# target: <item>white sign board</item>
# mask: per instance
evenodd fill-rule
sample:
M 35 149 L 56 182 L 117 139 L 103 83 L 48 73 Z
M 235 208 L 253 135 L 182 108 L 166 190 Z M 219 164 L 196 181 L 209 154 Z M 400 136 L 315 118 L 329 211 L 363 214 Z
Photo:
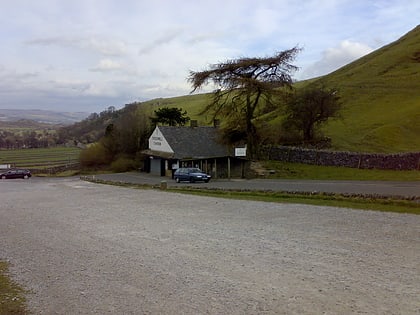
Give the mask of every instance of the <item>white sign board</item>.
M 238 157 L 246 157 L 246 147 L 242 148 L 235 148 L 235 156 Z

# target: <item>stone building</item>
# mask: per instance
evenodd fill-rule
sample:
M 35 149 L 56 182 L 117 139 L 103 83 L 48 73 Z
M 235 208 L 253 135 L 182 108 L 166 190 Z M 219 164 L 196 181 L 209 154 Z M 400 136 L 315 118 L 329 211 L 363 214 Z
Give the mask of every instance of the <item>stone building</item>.
M 171 177 L 176 169 L 183 167 L 197 167 L 216 178 L 244 177 L 248 163 L 245 157 L 234 157 L 235 149 L 222 144 L 219 138 L 218 128 L 206 126 L 197 126 L 194 121 L 191 126 L 186 127 L 172 126 L 157 126 L 153 132 L 149 139 L 149 149 L 141 152 L 147 156 L 145 163 L 145 171 L 157 175 Z

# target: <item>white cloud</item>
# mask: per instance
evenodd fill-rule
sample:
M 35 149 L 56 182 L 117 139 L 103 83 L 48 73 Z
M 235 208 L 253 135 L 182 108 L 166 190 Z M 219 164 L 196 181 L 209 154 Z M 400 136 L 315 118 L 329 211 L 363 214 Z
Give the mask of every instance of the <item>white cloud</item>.
M 87 89 L 83 91 L 83 94 L 89 96 L 104 96 L 115 97 L 119 94 L 115 87 L 110 87 L 109 84 L 96 84 L 92 83 L 91 85 L 90 83 Z
M 283 0 L 266 0 L 262 1 L 246 0 L 157 0 L 153 1 L 133 0 L 83 0 L 61 1 L 51 0 L 31 1 L 18 0 L 11 2 L 3 1 L 0 13 L 0 94 L 0 108 L 25 106 L 42 107 L 72 105 L 74 109 L 97 111 L 111 105 L 118 107 L 130 101 L 189 94 L 191 88 L 186 80 L 190 70 L 198 71 L 206 69 L 208 65 L 243 56 L 268 56 L 278 51 L 291 48 L 297 45 L 305 49 L 297 57 L 296 63 L 301 69 L 295 76 L 307 78 L 327 73 L 379 47 L 396 39 L 416 26 L 420 15 L 420 1 L 416 0 L 307 0 L 303 1 Z M 21 91 L 7 94 L 3 91 Z
M 139 54 L 141 55 L 149 53 L 156 49 L 160 46 L 171 43 L 173 41 L 182 33 L 182 29 L 171 29 L 169 30 L 168 30 L 162 35 L 155 39 L 150 43 L 146 44 L 145 46 L 140 49 Z
M 99 36 L 83 37 L 74 36 L 74 37 L 66 35 L 68 36 L 57 36 L 51 37 L 37 38 L 26 41 L 26 45 L 39 46 L 52 46 L 64 48 L 75 48 L 88 51 L 96 52 L 102 55 L 113 56 L 119 56 L 123 55 L 128 51 L 124 42 L 120 40 L 110 39 L 104 39 Z
M 83 94 L 84 92 L 85 91 L 89 89 L 89 83 L 81 80 L 52 80 L 48 82 L 48 85 L 53 86 L 56 91 L 59 91 L 59 94 L 63 96 L 65 95 L 72 96 L 77 96 Z M 46 88 L 45 86 L 42 88 Z
M 96 67 L 90 69 L 91 71 L 98 72 L 113 72 L 118 71 L 122 69 L 122 65 L 118 62 L 114 61 L 110 59 L 102 59 Z
M 301 74 L 301 78 L 304 79 L 324 75 L 333 71 L 373 51 L 372 48 L 362 43 L 353 42 L 348 40 L 343 40 L 338 46 L 331 48 L 326 49 L 322 54 L 321 60 L 317 61 L 313 64 L 307 67 L 303 73 Z
M 84 40 L 83 44 L 88 48 L 97 51 L 103 55 L 114 56 L 121 56 L 127 54 L 127 49 L 126 45 L 123 41 L 115 39 L 106 39 L 98 37 L 91 37 Z

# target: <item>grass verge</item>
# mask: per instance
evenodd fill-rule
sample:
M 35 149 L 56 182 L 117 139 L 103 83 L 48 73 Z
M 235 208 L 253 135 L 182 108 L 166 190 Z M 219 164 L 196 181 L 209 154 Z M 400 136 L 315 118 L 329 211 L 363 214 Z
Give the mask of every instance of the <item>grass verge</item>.
M 12 281 L 8 275 L 8 265 L 5 261 L 0 261 L 0 315 L 29 314 L 29 313 L 26 307 L 26 300 L 24 296 L 25 292 L 19 285 Z
M 215 190 L 191 189 L 183 189 L 172 188 L 168 191 L 205 196 L 243 200 L 248 200 L 268 202 L 287 203 L 315 205 L 320 206 L 328 206 L 367 210 L 402 213 L 420 214 L 420 204 L 413 200 L 405 200 L 390 198 L 383 198 L 372 196 L 364 196 L 318 193 L 302 193 L 253 191 L 237 191 Z
M 329 180 L 360 180 L 373 181 L 377 180 L 384 181 L 420 181 L 420 171 L 416 170 L 408 170 L 404 171 L 398 170 L 359 169 L 342 167 L 312 165 L 306 164 L 282 162 L 280 161 L 261 161 L 261 163 L 265 169 L 274 171 L 270 175 L 268 171 L 267 178 L 276 179 L 306 179 Z
M 287 203 L 304 204 L 322 206 L 329 206 L 347 208 L 401 213 L 420 214 L 420 204 L 418 199 L 407 199 L 398 196 L 390 197 L 384 197 L 377 195 L 345 194 L 340 194 L 316 192 L 307 193 L 305 192 L 283 192 L 248 190 L 233 190 L 193 188 L 189 186 L 184 188 L 178 188 L 174 187 L 165 189 L 165 191 L 172 192 L 212 197 L 269 202 Z M 98 179 L 92 179 L 92 177 L 80 177 L 84 180 L 97 183 L 141 189 L 160 189 L 160 185 L 136 184 L 131 183 L 107 181 Z

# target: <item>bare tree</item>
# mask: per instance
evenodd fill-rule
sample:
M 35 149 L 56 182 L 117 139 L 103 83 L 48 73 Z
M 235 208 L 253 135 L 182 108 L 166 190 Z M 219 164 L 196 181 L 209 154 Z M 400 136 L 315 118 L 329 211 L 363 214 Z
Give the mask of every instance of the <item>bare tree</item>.
M 286 118 L 283 124 L 286 129 L 295 128 L 302 133 L 303 141 L 307 143 L 314 140 L 316 127 L 317 127 L 326 122 L 331 118 L 338 117 L 342 104 L 337 89 L 331 88 L 327 88 L 324 86 L 309 86 L 295 91 L 295 93 L 289 95 L 288 99 L 286 102 Z
M 223 63 L 211 65 L 208 70 L 197 72 L 191 71 L 188 80 L 192 84 L 193 92 L 212 82 L 216 85 L 212 101 L 204 108 L 203 113 L 211 112 L 214 118 L 221 116 L 226 118 L 237 117 L 239 113 L 244 121 L 246 140 L 249 154 L 252 158 L 256 151 L 258 143 L 258 137 L 256 128 L 253 122 L 258 105 L 263 103 L 270 104 L 272 97 L 277 92 L 279 88 L 286 86 L 291 86 L 292 82 L 291 73 L 297 70 L 297 67 L 291 64 L 300 49 L 295 47 L 278 53 L 271 57 L 261 58 L 241 58 L 234 60 L 229 60 Z

